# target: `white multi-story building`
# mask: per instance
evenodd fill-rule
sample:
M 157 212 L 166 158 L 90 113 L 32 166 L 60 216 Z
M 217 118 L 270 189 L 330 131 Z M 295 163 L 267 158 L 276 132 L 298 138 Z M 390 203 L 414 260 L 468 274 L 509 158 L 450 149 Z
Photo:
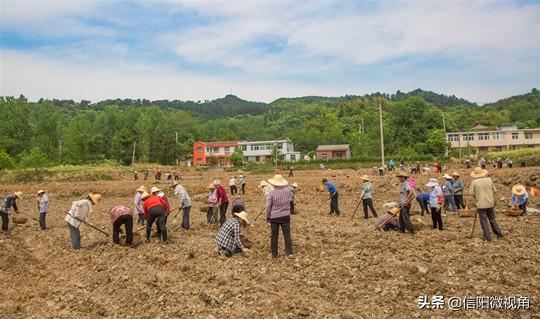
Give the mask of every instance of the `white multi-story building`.
M 244 161 L 249 162 L 259 162 L 272 161 L 272 151 L 275 145 L 286 162 L 294 162 L 302 160 L 302 153 L 294 150 L 294 145 L 292 141 L 288 139 L 285 140 L 261 141 L 252 141 L 254 142 L 242 141 L 238 141 L 238 147 L 243 151 Z

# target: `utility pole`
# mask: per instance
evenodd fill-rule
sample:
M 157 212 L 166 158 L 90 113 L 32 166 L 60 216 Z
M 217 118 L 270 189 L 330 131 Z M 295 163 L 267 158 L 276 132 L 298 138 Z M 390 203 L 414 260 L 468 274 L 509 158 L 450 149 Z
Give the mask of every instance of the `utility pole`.
M 62 161 L 62 141 L 60 138 L 59 143 L 59 163 L 63 162 Z
M 443 112 L 442 116 L 443 122 L 443 127 L 445 142 L 445 157 L 448 157 L 448 148 L 446 144 L 447 141 L 446 132 L 445 117 Z
M 385 161 L 384 148 L 384 138 L 383 125 L 382 108 L 380 98 L 379 99 L 378 104 L 379 102 L 380 128 L 380 134 L 381 152 L 381 162 L 383 168 L 384 166 Z
M 462 162 L 462 154 L 461 143 L 463 128 L 460 128 L 460 131 L 458 135 L 458 143 L 459 151 L 460 165 Z
M 134 141 L 133 147 L 132 160 L 131 167 L 133 168 L 135 157 L 136 145 L 136 141 Z

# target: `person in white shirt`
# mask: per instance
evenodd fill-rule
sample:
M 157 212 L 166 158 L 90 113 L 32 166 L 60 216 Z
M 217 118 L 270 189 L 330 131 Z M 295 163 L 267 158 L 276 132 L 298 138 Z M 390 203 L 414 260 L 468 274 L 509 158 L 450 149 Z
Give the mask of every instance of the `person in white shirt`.
M 192 202 L 190 197 L 186 189 L 177 181 L 172 182 L 172 186 L 174 189 L 174 193 L 178 198 L 183 214 L 182 223 L 182 227 L 185 231 L 189 230 L 190 226 L 189 214 L 192 206 Z
M 231 195 L 234 195 L 238 193 L 237 187 L 236 185 L 237 183 L 236 176 L 234 176 L 229 180 L 230 192 L 231 190 Z
M 98 204 L 101 200 L 101 195 L 99 194 L 89 193 L 87 198 L 79 201 L 73 201 L 70 211 L 66 214 L 65 219 L 67 226 L 69 230 L 73 250 L 80 250 L 81 244 L 80 231 L 79 229 L 81 222 L 89 221 L 89 217 L 93 210 L 93 206 Z

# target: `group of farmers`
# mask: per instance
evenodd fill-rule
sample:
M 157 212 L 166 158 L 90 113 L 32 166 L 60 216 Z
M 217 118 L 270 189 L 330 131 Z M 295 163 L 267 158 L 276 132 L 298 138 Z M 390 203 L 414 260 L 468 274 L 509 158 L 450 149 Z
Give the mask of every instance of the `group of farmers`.
M 416 194 L 416 183 L 406 172 L 400 172 L 396 175 L 400 182 L 399 203 L 389 207 L 385 213 L 379 216 L 373 206 L 373 185 L 368 175 L 361 176 L 362 183 L 359 205 L 363 203 L 364 219 L 369 218 L 369 210 L 376 219 L 375 225 L 377 229 L 387 230 L 391 229 L 414 234 L 410 216 L 411 203 L 416 199 L 419 204 L 422 217 L 425 212 L 431 214 L 434 229 L 443 230 L 442 209 L 446 211 L 455 211 L 466 207 L 463 198 L 465 186 L 458 172 L 443 175 L 444 180 L 441 186 L 436 178 L 431 178 L 426 185 L 428 192 Z M 134 217 L 146 232 L 146 240 L 149 242 L 153 224 L 157 225 L 157 236 L 166 244 L 168 240 L 167 220 L 172 210 L 169 200 L 163 191 L 157 187 L 152 187 L 149 192 L 145 186 L 140 186 L 136 191 L 134 199 L 134 212 L 130 207 L 119 205 L 112 207 L 109 212 L 110 221 L 113 228 L 113 242 L 119 244 L 122 225 L 125 229 L 125 245 L 132 245 Z M 209 186 L 207 221 L 209 225 L 217 222 L 217 212 L 219 211 L 220 229 L 215 240 L 220 254 L 229 257 L 236 253 L 246 252 L 247 248 L 240 235 L 240 228 L 249 225 L 249 219 L 244 202 L 238 197 L 232 201 L 232 217 L 227 220 L 226 215 L 229 204 L 229 198 L 219 179 L 215 179 Z M 266 202 L 265 209 L 266 221 L 270 225 L 271 251 L 274 258 L 279 257 L 278 248 L 279 228 L 282 232 L 285 244 L 285 253 L 288 258 L 294 258 L 291 234 L 291 216 L 295 211 L 294 198 L 298 187 L 296 183 L 290 184 L 279 174 L 270 179 L 261 181 L 259 185 Z M 494 212 L 495 202 L 494 193 L 496 189 L 486 169 L 475 167 L 470 174 L 473 180 L 470 184 L 469 193 L 474 199 L 485 241 L 491 241 L 490 227 L 499 239 L 503 234 L 497 223 Z M 81 248 L 80 224 L 85 223 L 91 226 L 90 217 L 94 207 L 101 201 L 101 194 L 90 193 L 86 198 L 72 203 L 70 210 L 66 213 L 65 220 L 70 236 L 72 248 L 77 251 Z M 180 204 L 175 214 L 182 212 L 182 227 L 186 233 L 190 228 L 190 213 L 192 201 L 184 186 L 174 180 L 171 185 Z M 15 192 L 4 198 L 0 206 L 0 216 L 2 220 L 2 230 L 7 233 L 9 224 L 8 212 L 11 207 L 18 214 L 17 200 L 22 197 L 22 192 Z M 525 215 L 529 195 L 525 186 L 517 184 L 512 189 L 511 204 Z M 321 181 L 329 193 L 330 215 L 340 216 L 339 195 L 336 185 L 325 178 Z M 39 225 L 42 230 L 47 229 L 46 223 L 49 201 L 45 191 L 39 190 L 36 199 L 39 210 Z M 236 177 L 232 177 L 229 183 L 231 195 L 237 194 Z M 245 177 L 240 175 L 241 192 L 245 195 Z

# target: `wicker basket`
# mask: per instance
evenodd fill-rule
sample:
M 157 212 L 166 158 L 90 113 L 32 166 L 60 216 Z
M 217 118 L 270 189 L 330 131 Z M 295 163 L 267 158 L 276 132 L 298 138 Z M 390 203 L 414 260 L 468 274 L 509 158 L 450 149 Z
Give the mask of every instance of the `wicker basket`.
M 458 216 L 461 217 L 474 217 L 476 210 L 473 208 L 466 208 L 458 211 Z
M 28 218 L 26 217 L 19 216 L 16 216 L 12 217 L 12 219 L 13 223 L 18 224 L 26 224 L 28 220 Z
M 501 214 L 502 213 L 508 216 L 514 217 L 521 216 L 522 214 L 522 210 L 518 209 L 514 209 L 509 208 L 501 210 Z

